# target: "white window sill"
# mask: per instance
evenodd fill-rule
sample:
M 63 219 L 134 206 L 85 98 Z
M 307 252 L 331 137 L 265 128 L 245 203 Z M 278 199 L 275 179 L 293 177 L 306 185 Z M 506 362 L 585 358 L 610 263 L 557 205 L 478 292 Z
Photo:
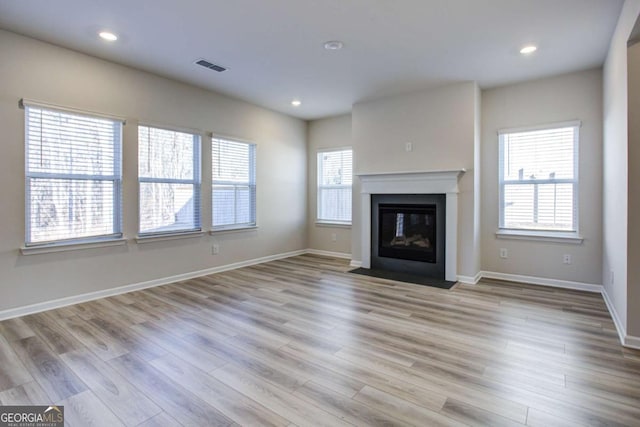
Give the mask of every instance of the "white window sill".
M 210 230 L 209 233 L 211 235 L 230 233 L 244 232 L 253 231 L 258 229 L 258 225 L 255 225 L 251 226 L 242 226 L 222 228 L 218 228 Z
M 136 243 L 141 244 L 149 243 L 182 239 L 200 237 L 206 234 L 202 231 L 195 231 L 193 232 L 189 232 L 158 234 L 154 234 L 138 236 L 136 238 Z
M 502 239 L 526 240 L 574 244 L 578 245 L 583 243 L 584 238 L 577 233 L 573 232 L 533 231 L 535 230 L 511 230 L 503 229 L 496 232 L 496 237 Z
M 21 255 L 33 255 L 80 250 L 118 246 L 123 246 L 127 244 L 127 241 L 123 238 L 116 238 L 118 239 L 96 240 L 83 242 L 65 243 L 54 243 L 43 245 L 31 246 L 27 246 L 20 248 Z
M 321 227 L 326 227 L 345 228 L 349 229 L 353 226 L 351 222 L 339 222 L 320 220 L 316 220 L 315 225 Z

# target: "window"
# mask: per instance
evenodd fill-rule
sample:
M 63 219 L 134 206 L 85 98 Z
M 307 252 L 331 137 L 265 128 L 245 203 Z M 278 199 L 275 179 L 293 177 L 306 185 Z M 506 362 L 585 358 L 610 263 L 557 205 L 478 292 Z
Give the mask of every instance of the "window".
M 540 128 L 499 132 L 499 153 L 500 229 L 577 232 L 578 226 L 577 213 L 578 199 L 578 159 L 579 121 Z
M 212 141 L 212 217 L 214 230 L 251 227 L 256 226 L 256 148 L 255 144 L 215 138 Z
M 121 237 L 121 149 L 122 121 L 24 104 L 25 111 L 26 189 L 26 232 L 25 245 L 30 246 L 54 243 L 75 243 L 86 241 Z
M 139 126 L 138 131 L 139 195 L 139 232 L 141 236 L 197 231 L 201 230 L 200 210 L 200 135 L 144 126 Z
M 325 151 L 319 152 L 317 156 L 318 166 L 317 197 L 317 220 L 321 222 L 328 222 L 350 224 L 352 220 L 352 149 L 342 149 L 334 151 Z

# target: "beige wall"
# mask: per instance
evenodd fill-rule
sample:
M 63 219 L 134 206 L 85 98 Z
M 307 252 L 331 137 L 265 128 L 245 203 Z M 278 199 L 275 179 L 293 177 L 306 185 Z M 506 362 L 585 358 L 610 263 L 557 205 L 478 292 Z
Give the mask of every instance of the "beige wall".
M 354 173 L 374 173 L 442 170 L 467 168 L 467 173 L 460 178 L 458 244 L 458 275 L 475 276 L 478 272 L 477 257 L 475 253 L 474 230 L 475 205 L 474 200 L 474 146 L 475 142 L 477 85 L 471 82 L 450 85 L 426 91 L 355 104 L 352 112 L 354 155 Z M 361 261 L 360 198 L 354 197 L 354 223 L 352 231 L 353 260 Z M 404 151 L 406 142 L 413 143 L 413 152 Z
M 602 275 L 601 271 L 602 245 L 601 230 L 602 176 L 601 172 L 602 136 L 602 71 L 598 69 L 548 78 L 484 91 L 482 97 L 482 134 L 482 266 L 485 271 L 522 275 L 600 285 Z M 530 241 L 498 239 L 495 234 L 498 229 L 498 129 L 567 121 L 581 119 L 579 150 L 579 233 L 585 238 L 582 245 Z M 572 254 L 572 265 L 563 264 L 563 254 Z M 499 248 L 508 249 L 508 258 L 502 260 L 499 256 Z
M 627 73 L 627 41 L 640 11 L 640 0 L 626 0 L 615 31 L 613 35 L 607 58 L 605 62 L 603 76 L 603 125 L 604 131 L 603 150 L 603 284 L 625 334 L 627 327 L 627 308 L 633 304 L 627 301 L 627 275 L 628 255 L 627 251 L 628 195 L 628 178 Z M 640 310 L 636 303 L 630 308 L 636 311 Z
M 0 178 L 3 202 L 0 206 L 0 310 L 157 279 L 227 264 L 306 248 L 307 207 L 306 202 L 306 122 L 190 86 L 0 30 L 0 127 L 3 131 L 0 152 Z M 28 98 L 69 107 L 107 113 L 127 118 L 124 134 L 124 169 L 123 176 L 125 237 L 133 239 L 137 231 L 137 120 L 166 125 L 213 131 L 253 141 L 258 144 L 257 180 L 258 184 L 257 207 L 259 228 L 254 231 L 144 244 L 129 242 L 128 246 L 26 256 L 19 255 L 18 248 L 24 244 L 24 112 L 17 107 L 19 98 Z M 209 224 L 210 174 L 203 169 L 203 204 L 206 213 L 203 226 Z M 215 240 L 220 246 L 220 255 L 212 256 L 211 246 Z M 208 143 L 203 140 L 203 154 L 207 153 Z
M 352 137 L 351 114 L 317 120 L 310 122 L 308 128 L 308 218 L 308 238 L 309 248 L 317 250 L 333 252 L 344 254 L 351 254 L 351 226 L 331 226 L 324 224 L 316 224 L 317 210 L 317 151 L 329 148 L 337 148 L 352 147 Z
M 628 62 L 628 189 L 628 242 L 628 268 L 627 299 L 628 303 L 627 312 L 627 332 L 629 336 L 640 337 L 640 261 L 640 212 L 640 170 L 638 166 L 640 162 L 640 42 L 628 48 L 627 58 Z

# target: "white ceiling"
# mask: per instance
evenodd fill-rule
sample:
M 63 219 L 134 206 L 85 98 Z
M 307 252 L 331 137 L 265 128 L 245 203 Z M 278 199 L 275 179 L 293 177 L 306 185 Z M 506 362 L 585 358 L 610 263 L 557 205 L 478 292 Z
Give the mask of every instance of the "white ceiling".
M 0 27 L 93 55 L 220 92 L 304 119 L 312 119 L 349 112 L 354 102 L 423 89 L 455 81 L 476 80 L 483 88 L 600 66 L 603 60 L 624 0 L 181 0 L 0 0 Z M 229 68 L 225 73 L 217 73 L 192 64 L 200 57 Z M 97 37 L 97 31 L 108 28 L 121 38 L 111 45 Z M 329 40 L 342 40 L 346 46 L 341 51 L 326 51 L 322 44 Z M 528 43 L 538 44 L 539 51 L 528 57 L 521 57 L 518 49 Z M 294 97 L 303 101 L 302 107 L 294 108 L 289 104 Z

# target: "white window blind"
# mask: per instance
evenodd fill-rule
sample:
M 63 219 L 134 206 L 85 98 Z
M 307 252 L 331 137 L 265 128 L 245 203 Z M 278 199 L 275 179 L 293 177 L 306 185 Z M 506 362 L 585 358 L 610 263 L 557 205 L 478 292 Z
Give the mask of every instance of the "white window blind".
M 352 219 L 352 149 L 342 149 L 334 151 L 323 151 L 318 153 L 317 158 L 318 163 L 317 212 L 317 219 L 320 221 L 343 223 L 351 223 Z
M 201 230 L 200 211 L 200 135 L 145 126 L 138 127 L 139 198 L 139 232 L 141 236 L 196 231 Z
M 212 211 L 213 229 L 237 228 L 255 226 L 256 222 L 256 148 L 255 144 L 216 138 L 212 138 L 212 145 Z
M 578 156 L 579 122 L 532 130 L 506 131 L 499 134 L 499 149 L 500 225 L 501 229 L 516 229 L 523 230 L 576 232 L 578 225 L 577 214 L 578 198 Z
M 25 104 L 26 182 L 26 246 L 42 244 L 116 238 L 121 236 L 121 151 L 122 121 Z

